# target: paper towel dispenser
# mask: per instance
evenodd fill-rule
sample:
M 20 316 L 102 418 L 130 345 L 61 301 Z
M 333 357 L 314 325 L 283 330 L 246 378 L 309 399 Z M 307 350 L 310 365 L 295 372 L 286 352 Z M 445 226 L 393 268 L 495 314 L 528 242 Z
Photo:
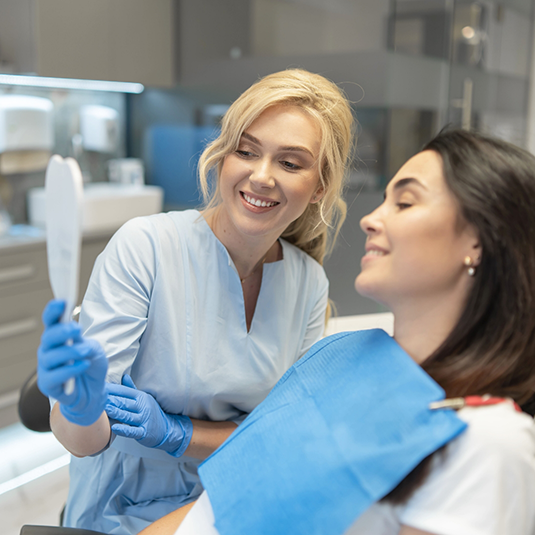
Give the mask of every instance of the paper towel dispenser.
M 86 105 L 81 107 L 80 112 L 80 132 L 82 141 L 82 145 L 85 150 L 106 153 L 112 153 L 116 150 L 118 142 L 118 112 L 114 109 L 106 106 L 98 105 Z
M 22 95 L 0 95 L 0 173 L 7 174 L 37 171 L 46 168 L 52 150 L 54 146 L 53 103 L 49 99 Z

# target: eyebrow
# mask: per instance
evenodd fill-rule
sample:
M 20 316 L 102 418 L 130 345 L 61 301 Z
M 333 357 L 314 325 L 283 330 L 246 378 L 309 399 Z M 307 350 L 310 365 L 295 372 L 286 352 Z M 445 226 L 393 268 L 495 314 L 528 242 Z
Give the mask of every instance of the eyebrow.
M 308 154 L 312 157 L 315 158 L 314 154 L 306 147 L 298 146 L 283 146 L 278 149 L 283 151 L 304 152 Z M 257 138 L 246 132 L 242 132 L 242 137 L 262 147 L 262 143 Z
M 407 177 L 409 178 L 404 178 L 399 180 L 395 183 L 393 187 L 394 191 L 397 191 L 411 185 L 415 185 L 420 187 L 425 190 L 427 190 L 423 183 L 416 179 L 417 178 Z M 386 189 L 383 196 L 384 199 L 386 199 Z

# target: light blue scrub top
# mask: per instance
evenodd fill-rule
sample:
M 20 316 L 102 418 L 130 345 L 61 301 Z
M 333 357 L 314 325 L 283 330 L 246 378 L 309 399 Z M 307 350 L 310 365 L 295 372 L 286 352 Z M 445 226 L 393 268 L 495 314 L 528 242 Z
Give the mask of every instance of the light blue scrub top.
M 116 233 L 96 262 L 83 303 L 80 320 L 85 336 L 99 340 L 109 359 L 108 381 L 119 383 L 123 374 L 130 373 L 137 387 L 153 395 L 166 412 L 214 421 L 231 420 L 239 422 L 263 400 L 282 375 L 322 337 L 328 296 L 328 282 L 323 269 L 313 258 L 282 239 L 283 260 L 264 265 L 262 284 L 251 326 L 247 332 L 242 285 L 231 257 L 197 210 L 182 211 L 132 219 Z M 203 491 L 197 473 L 198 460 L 186 457 L 175 459 L 163 451 L 142 447 L 135 440 L 116 437 L 110 447 L 97 456 L 71 459 L 69 495 L 63 525 L 103 531 L 110 534 L 135 534 L 155 520 L 196 498 Z

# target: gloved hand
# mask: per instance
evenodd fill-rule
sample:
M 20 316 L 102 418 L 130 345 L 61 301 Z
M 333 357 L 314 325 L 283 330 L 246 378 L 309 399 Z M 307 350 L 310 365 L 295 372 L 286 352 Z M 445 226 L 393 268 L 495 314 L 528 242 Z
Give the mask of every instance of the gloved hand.
M 121 385 L 107 383 L 106 388 L 108 395 L 105 409 L 110 419 L 118 421 L 111 426 L 112 431 L 117 435 L 135 439 L 145 447 L 162 449 L 174 457 L 180 457 L 189 445 L 193 430 L 193 426 L 190 417 L 165 413 L 152 395 L 137 389 L 133 381 L 129 375 L 124 375 Z
M 65 306 L 64 301 L 52 300 L 45 307 L 42 318 L 45 327 L 38 350 L 37 383 L 42 393 L 58 400 L 61 412 L 66 419 L 75 424 L 87 427 L 97 420 L 104 410 L 106 398 L 105 379 L 108 363 L 102 347 L 95 341 L 82 337 L 79 325 L 75 322 L 63 323 L 59 322 Z M 64 393 L 64 385 L 71 376 L 75 378 L 75 390 L 70 394 Z

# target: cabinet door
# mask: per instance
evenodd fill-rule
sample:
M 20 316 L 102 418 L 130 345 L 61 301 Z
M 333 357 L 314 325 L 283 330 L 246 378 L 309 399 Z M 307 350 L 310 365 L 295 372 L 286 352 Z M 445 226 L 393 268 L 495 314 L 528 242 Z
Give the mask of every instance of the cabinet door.
M 41 314 L 46 302 L 53 297 L 50 288 L 45 288 L 40 290 L 7 296 L 0 298 L 0 395 L 20 388 L 25 380 L 36 369 L 36 353 L 42 331 Z
M 46 250 L 44 244 L 34 249 L 6 253 L 2 252 L 0 256 L 0 298 L 7 295 L 19 294 L 44 287 L 48 287 L 48 273 L 46 259 Z
M 30 374 L 36 369 L 36 355 L 43 329 L 41 318 L 42 312 L 47 302 L 53 297 L 48 278 L 46 250 L 44 243 L 33 248 L 19 251 L 15 250 L 4 252 L 0 258 L 0 395 L 19 389 Z M 79 302 L 82 301 L 95 260 L 107 244 L 109 237 L 85 239 L 82 244 L 80 272 L 80 287 Z
M 34 0 L 35 15 L 36 69 L 39 75 L 45 76 L 137 82 L 154 86 L 171 87 L 174 81 L 174 65 L 172 45 L 173 13 L 172 0 Z

